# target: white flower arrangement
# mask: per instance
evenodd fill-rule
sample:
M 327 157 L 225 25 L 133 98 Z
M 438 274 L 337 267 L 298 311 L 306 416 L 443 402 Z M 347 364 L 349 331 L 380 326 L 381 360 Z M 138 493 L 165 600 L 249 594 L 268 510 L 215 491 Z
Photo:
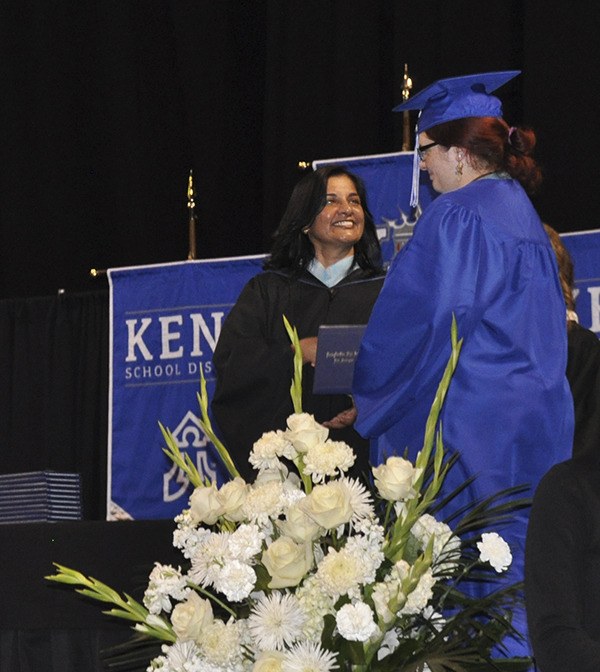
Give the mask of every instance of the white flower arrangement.
M 288 418 L 287 429 L 265 433 L 255 444 L 248 459 L 258 473 L 253 483 L 246 483 L 211 429 L 204 380 L 199 397 L 205 432 L 212 438 L 233 478 L 220 487 L 202 481 L 191 460 L 181 454 L 169 431 L 163 428 L 170 458 L 185 472 L 195 487 L 187 508 L 175 518 L 174 546 L 182 551 L 187 570 L 155 564 L 142 603 L 72 569 L 56 564 L 57 573 L 47 579 L 77 586 L 80 593 L 115 606 L 107 613 L 136 622 L 134 628 L 150 641 L 163 641 L 161 652 L 140 668 L 152 672 L 325 672 L 343 670 L 392 672 L 496 669 L 527 670 L 531 660 L 492 658 L 492 650 L 510 629 L 510 614 L 518 586 L 507 586 L 477 601 L 459 589 L 475 567 L 479 573 L 488 562 L 496 573 L 506 570 L 512 559 L 507 543 L 495 532 L 485 532 L 478 542 L 461 540 L 448 525 L 429 514 L 450 465 L 445 461 L 441 432 L 435 425 L 462 346 L 452 325 L 452 355 L 434 401 L 426 429 L 424 445 L 414 464 L 396 455 L 373 469 L 373 483 L 368 485 L 345 475 L 355 460 L 351 447 L 328 439 L 328 430 L 300 409 L 301 366 L 295 358 L 295 374 L 291 390 L 295 413 Z M 494 513 L 490 505 L 478 525 L 487 527 Z M 297 333 L 285 321 L 298 354 Z

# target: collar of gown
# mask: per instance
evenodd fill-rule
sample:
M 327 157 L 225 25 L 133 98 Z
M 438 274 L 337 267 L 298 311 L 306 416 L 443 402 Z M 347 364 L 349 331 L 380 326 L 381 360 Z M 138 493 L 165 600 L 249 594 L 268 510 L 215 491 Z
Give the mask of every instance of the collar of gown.
M 315 277 L 328 287 L 333 287 L 345 277 L 352 269 L 354 265 L 354 256 L 351 255 L 326 268 L 314 257 L 308 267 L 308 271 Z

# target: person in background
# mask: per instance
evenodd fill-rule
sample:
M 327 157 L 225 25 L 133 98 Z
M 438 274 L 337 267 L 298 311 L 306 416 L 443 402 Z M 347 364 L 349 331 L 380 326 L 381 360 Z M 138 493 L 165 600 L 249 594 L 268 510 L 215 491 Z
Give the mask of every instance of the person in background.
M 528 525 L 525 561 L 525 592 L 530 641 L 539 672 L 597 672 L 600 664 L 600 462 L 598 449 L 595 455 L 590 453 L 570 459 L 552 467 L 542 479 L 535 493 Z
M 514 486 L 527 485 L 530 496 L 547 469 L 570 456 L 573 436 L 573 404 L 566 376 L 567 340 L 564 303 L 554 252 L 529 196 L 541 183 L 541 172 L 534 159 L 535 133 L 530 129 L 510 126 L 502 117 L 501 101 L 491 93 L 517 75 L 518 71 L 468 75 L 438 81 L 397 107 L 396 111 L 421 110 L 417 124 L 416 167 L 428 171 L 434 189 L 440 194 L 419 217 L 412 237 L 392 263 L 366 329 L 355 366 L 353 393 L 358 412 L 355 428 L 372 441 L 371 460 L 374 465 L 407 449 L 411 460 L 422 447 L 426 420 L 450 352 L 450 331 L 454 315 L 463 347 L 440 417 L 446 453 L 459 455 L 443 486 L 446 495 L 474 476 L 474 480 L 442 510 L 449 522 L 460 508 Z M 513 560 L 508 579 L 522 581 L 528 510 L 518 510 L 499 531 L 512 548 Z M 526 616 L 522 608 L 513 614 L 513 625 L 525 638 L 505 643 L 510 655 L 528 655 Z
M 573 262 L 558 233 L 549 225 L 543 224 L 557 257 L 560 278 L 565 300 L 569 343 L 567 373 L 574 399 L 575 413 L 575 434 L 572 458 L 552 467 L 540 482 L 534 496 L 527 533 L 525 560 L 525 589 L 529 636 L 539 672 L 561 672 L 568 670 L 596 672 L 600 661 L 600 516 L 600 452 L 599 448 L 600 358 L 600 342 L 594 333 L 580 325 L 575 311 Z
M 557 231 L 547 224 L 544 225 L 558 260 L 559 275 L 566 305 L 568 341 L 567 375 L 574 401 L 575 425 L 573 448 L 573 457 L 588 454 L 595 455 L 600 449 L 599 443 L 600 433 L 600 341 L 595 333 L 579 324 L 574 297 L 574 268 L 572 259 Z
M 289 391 L 293 373 L 293 353 L 282 316 L 297 328 L 303 357 L 303 411 L 314 415 L 316 420 L 330 426 L 330 439 L 346 441 L 358 455 L 352 473 L 358 475 L 368 470 L 368 443 L 353 430 L 354 407 L 350 395 L 318 395 L 312 393 L 318 329 L 322 324 L 366 324 L 383 281 L 381 252 L 373 219 L 368 209 L 364 185 L 358 177 L 339 166 L 325 166 L 304 176 L 294 188 L 285 212 L 275 233 L 271 252 L 262 272 L 249 281 L 223 324 L 214 355 L 216 386 L 211 408 L 220 435 L 246 480 L 253 479 L 248 457 L 253 444 L 265 432 L 286 428 L 286 419 L 294 412 Z

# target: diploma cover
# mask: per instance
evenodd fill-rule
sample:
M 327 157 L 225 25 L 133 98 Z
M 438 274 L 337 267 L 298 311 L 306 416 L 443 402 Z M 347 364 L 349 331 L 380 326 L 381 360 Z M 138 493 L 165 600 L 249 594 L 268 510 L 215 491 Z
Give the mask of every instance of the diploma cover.
M 313 389 L 313 394 L 350 394 L 352 390 L 352 385 L 355 361 L 366 325 L 321 325 L 319 329 Z

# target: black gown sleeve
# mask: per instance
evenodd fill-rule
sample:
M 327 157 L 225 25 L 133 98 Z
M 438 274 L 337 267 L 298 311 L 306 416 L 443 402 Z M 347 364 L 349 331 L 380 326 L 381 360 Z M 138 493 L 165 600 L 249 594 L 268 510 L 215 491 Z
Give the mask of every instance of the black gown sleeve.
M 257 276 L 248 282 L 223 324 L 213 358 L 216 375 L 216 385 L 211 408 L 217 431 L 242 475 L 247 479 L 253 479 L 254 472 L 247 461 L 253 443 L 266 431 L 285 428 L 285 420 L 293 411 L 289 390 L 293 372 L 293 355 L 281 315 L 282 305 L 277 311 L 273 304 L 277 302 L 269 285 L 262 276 Z

